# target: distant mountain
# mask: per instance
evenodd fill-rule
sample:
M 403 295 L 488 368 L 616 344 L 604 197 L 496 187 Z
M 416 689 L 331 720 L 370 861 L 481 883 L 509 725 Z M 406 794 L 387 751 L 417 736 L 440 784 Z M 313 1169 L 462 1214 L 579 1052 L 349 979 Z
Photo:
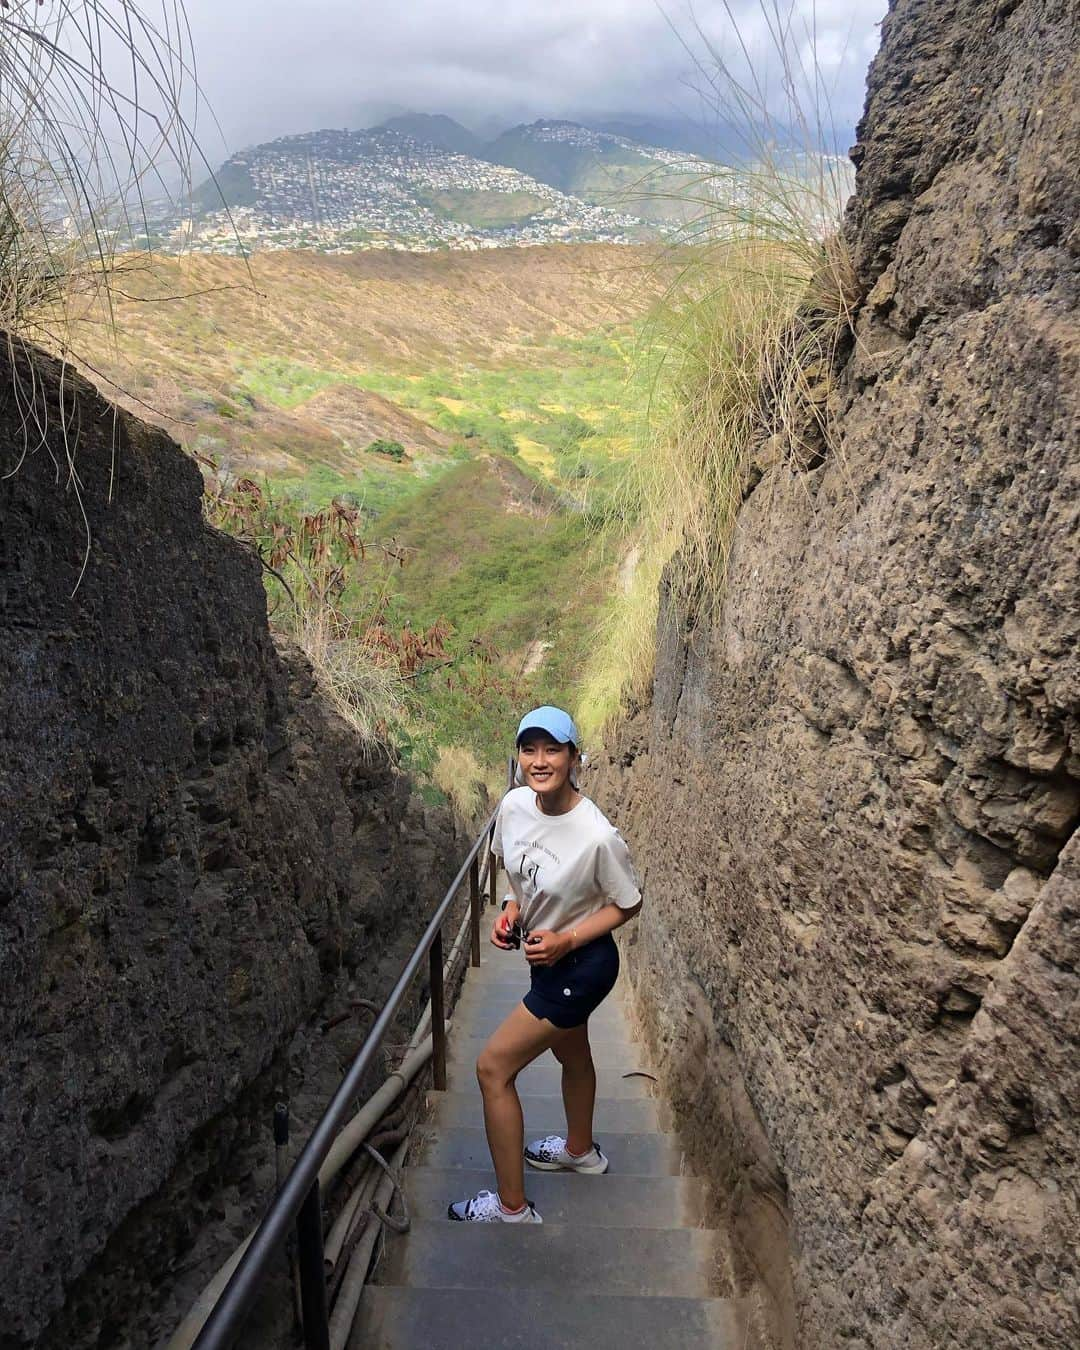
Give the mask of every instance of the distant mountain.
M 441 114 L 409 113 L 404 115 L 392 117 L 373 130 L 387 130 L 399 133 L 451 152 L 479 156 L 482 149 L 482 142 L 477 136 L 452 118 Z
M 651 161 L 640 149 L 617 137 L 596 131 L 571 121 L 541 120 L 509 129 L 484 148 L 482 157 L 494 163 L 505 164 L 568 193 L 579 195 L 592 189 L 599 174 L 603 169 L 634 165 L 643 173 Z
M 325 130 L 280 138 L 234 154 L 194 196 L 190 220 L 168 222 L 162 230 L 167 239 L 205 250 L 237 251 L 237 234 L 245 246 L 344 250 L 360 248 L 472 248 L 565 241 L 641 242 L 685 225 L 724 199 L 740 205 L 747 190 L 744 168 L 762 148 L 743 143 L 731 124 L 620 115 L 591 126 L 563 119 L 541 119 L 511 127 L 487 142 L 448 115 L 406 112 L 365 131 Z M 848 162 L 778 147 L 774 141 L 768 150 L 772 163 L 812 182 L 822 170 L 841 174 Z
M 604 205 L 657 222 L 681 219 L 685 210 L 676 200 L 681 186 L 708 169 L 708 164 L 690 151 L 651 144 L 569 121 L 542 119 L 509 129 L 483 149 L 483 157 L 494 163 L 509 165 L 544 183 L 598 205 Z
M 565 192 L 514 167 L 446 149 L 383 126 L 366 131 L 326 130 L 279 138 L 235 154 L 194 195 L 190 217 L 162 223 L 163 242 L 204 251 L 237 251 L 239 246 L 265 248 L 296 247 L 329 250 L 394 247 L 421 250 L 443 247 L 472 249 L 502 245 L 592 241 L 633 242 L 656 234 L 636 213 Z M 444 132 L 456 125 L 448 118 L 423 118 L 423 129 Z
M 745 132 L 719 119 L 696 121 L 686 118 L 656 118 L 624 114 L 601 120 L 589 120 L 583 124 L 595 131 L 669 150 L 685 152 L 716 163 L 733 164 L 748 158 Z

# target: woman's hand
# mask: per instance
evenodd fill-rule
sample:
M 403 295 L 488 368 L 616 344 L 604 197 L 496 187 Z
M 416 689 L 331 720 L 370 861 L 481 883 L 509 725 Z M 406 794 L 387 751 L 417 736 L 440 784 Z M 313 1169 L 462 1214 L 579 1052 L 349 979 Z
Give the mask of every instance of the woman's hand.
M 540 930 L 531 933 L 523 945 L 528 965 L 551 966 L 572 951 L 573 943 L 570 933 L 560 933 L 550 930 Z
M 490 940 L 493 945 L 501 950 L 514 950 L 513 946 L 507 939 L 513 925 L 518 921 L 520 914 L 520 906 L 515 902 L 511 902 L 496 918 L 492 930 Z

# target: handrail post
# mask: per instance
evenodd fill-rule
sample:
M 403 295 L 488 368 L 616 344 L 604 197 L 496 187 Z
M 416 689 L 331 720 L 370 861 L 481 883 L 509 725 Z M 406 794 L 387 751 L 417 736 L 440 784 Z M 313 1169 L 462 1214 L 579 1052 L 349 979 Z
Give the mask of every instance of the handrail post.
M 297 1215 L 298 1251 L 305 1350 L 330 1350 L 330 1341 L 319 1181 L 316 1177 Z
M 478 968 L 481 963 L 480 931 L 481 909 L 479 878 L 479 853 L 473 857 L 470 867 L 469 877 L 470 881 L 470 925 L 471 947 L 471 965 Z
M 494 907 L 497 903 L 497 883 L 498 859 L 490 847 L 490 842 L 489 838 L 488 859 L 488 897 L 490 905 Z M 494 837 L 494 827 L 492 827 L 491 837 Z
M 446 1036 L 444 1002 L 443 959 L 442 929 L 435 936 L 429 951 L 429 975 L 431 1014 L 433 1088 L 445 1092 L 447 1083 L 446 1062 Z

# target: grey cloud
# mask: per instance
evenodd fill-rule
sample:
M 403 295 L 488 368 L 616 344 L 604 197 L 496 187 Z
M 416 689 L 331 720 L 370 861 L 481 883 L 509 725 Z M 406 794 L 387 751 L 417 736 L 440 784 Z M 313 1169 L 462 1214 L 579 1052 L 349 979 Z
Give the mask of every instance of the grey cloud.
M 702 116 L 700 61 L 708 73 L 710 45 L 740 70 L 739 45 L 728 14 L 733 15 L 769 93 L 780 88 L 779 67 L 765 21 L 773 0 L 701 0 L 692 12 L 682 0 L 662 8 L 652 0 L 370 0 L 362 5 L 336 0 L 300 5 L 290 0 L 187 0 L 201 83 L 231 148 L 276 135 L 324 126 L 360 126 L 396 110 L 444 112 L 470 123 L 625 113 Z M 848 127 L 860 111 L 867 65 L 877 45 L 884 0 L 781 0 L 781 11 L 790 10 L 788 48 L 808 62 L 813 59 L 806 31 L 811 13 L 818 15 L 813 56 L 830 90 L 833 118 Z M 222 146 L 204 119 L 201 136 L 211 159 Z

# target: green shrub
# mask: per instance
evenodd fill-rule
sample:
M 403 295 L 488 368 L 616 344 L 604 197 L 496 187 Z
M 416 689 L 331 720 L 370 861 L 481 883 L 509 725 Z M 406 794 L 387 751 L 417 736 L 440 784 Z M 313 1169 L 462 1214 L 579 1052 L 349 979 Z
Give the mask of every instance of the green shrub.
M 577 450 L 583 441 L 593 434 L 593 427 L 578 414 L 571 412 L 554 414 L 545 425 L 536 430 L 535 437 L 557 453 L 565 453 Z
M 386 439 L 379 438 L 372 441 L 367 448 L 367 452 L 379 454 L 392 459 L 397 463 L 404 459 L 406 452 L 404 447 L 400 442 Z
M 515 455 L 519 452 L 512 433 L 502 424 L 496 422 L 486 428 L 483 434 L 483 438 L 491 448 L 510 455 Z

